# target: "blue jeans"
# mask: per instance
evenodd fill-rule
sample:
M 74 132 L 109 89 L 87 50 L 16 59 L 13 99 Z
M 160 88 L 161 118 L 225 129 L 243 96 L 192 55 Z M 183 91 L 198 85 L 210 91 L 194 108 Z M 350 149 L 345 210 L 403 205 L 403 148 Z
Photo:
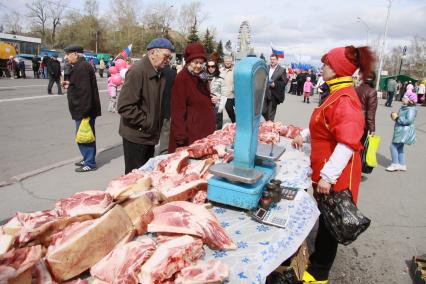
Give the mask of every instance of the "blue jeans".
M 43 74 L 44 74 L 44 78 L 47 79 L 48 77 L 48 71 L 47 67 L 44 67 Z
M 402 143 L 391 143 L 390 146 L 390 150 L 392 159 L 392 163 L 395 164 L 405 165 L 404 146 L 404 144 Z
M 92 168 L 96 166 L 96 162 L 95 158 L 96 154 L 96 141 L 93 142 L 84 144 L 77 143 L 80 151 L 83 157 L 84 163 L 84 165 L 86 165 Z M 95 118 L 91 118 L 89 122 L 92 129 L 94 135 L 96 136 L 95 131 Z M 77 132 L 81 122 L 81 120 L 75 120 L 76 124 L 76 134 Z

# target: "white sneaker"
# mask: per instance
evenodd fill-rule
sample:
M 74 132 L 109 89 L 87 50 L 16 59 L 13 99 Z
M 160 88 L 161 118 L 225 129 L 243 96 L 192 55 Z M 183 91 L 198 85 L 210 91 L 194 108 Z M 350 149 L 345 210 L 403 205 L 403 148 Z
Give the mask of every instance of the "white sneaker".
M 398 170 L 402 171 L 406 171 L 407 169 L 406 165 L 399 165 L 399 166 Z
M 393 172 L 399 170 L 400 170 L 400 165 L 398 164 L 393 164 L 393 163 L 388 167 L 387 166 L 386 171 Z

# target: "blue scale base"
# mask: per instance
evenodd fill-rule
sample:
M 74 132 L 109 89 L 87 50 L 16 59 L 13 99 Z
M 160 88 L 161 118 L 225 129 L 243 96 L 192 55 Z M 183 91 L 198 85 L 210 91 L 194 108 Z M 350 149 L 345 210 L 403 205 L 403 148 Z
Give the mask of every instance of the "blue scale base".
M 265 186 L 269 181 L 271 179 L 275 177 L 276 169 L 275 164 L 267 164 L 269 165 L 255 166 L 255 169 L 263 171 L 264 175 L 260 178 L 258 182 L 254 184 L 233 183 L 223 178 L 213 177 L 208 180 L 208 185 L 207 198 L 212 201 L 241 208 L 250 210 L 256 208 L 260 199 Z

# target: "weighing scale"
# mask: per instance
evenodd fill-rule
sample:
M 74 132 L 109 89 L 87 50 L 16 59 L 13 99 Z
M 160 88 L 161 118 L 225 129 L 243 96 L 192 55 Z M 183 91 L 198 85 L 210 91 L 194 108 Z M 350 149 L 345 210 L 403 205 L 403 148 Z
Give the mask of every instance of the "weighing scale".
M 256 208 L 263 191 L 266 183 L 275 176 L 276 168 L 275 162 L 284 152 L 285 148 L 272 145 L 258 144 L 258 131 L 264 99 L 265 91 L 268 80 L 268 70 L 266 65 L 263 60 L 252 57 L 247 57 L 234 66 L 234 89 L 235 99 L 236 129 L 235 142 L 233 147 L 234 153 L 234 157 L 233 162 L 226 164 L 216 164 L 208 170 L 215 176 L 208 180 L 208 191 L 207 198 L 212 201 L 237 207 L 247 209 L 251 209 Z

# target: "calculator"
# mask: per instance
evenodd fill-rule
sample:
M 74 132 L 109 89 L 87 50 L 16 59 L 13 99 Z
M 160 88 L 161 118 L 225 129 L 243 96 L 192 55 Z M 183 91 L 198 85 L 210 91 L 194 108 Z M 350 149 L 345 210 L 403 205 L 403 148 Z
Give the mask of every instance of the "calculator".
M 285 187 L 283 187 L 282 196 L 283 199 L 290 200 L 294 200 L 297 194 L 298 190 L 297 188 Z
M 288 220 L 288 216 L 285 212 L 266 210 L 262 208 L 258 208 L 254 213 L 252 217 L 256 220 L 263 223 L 276 226 L 281 228 L 285 228 L 287 224 Z

